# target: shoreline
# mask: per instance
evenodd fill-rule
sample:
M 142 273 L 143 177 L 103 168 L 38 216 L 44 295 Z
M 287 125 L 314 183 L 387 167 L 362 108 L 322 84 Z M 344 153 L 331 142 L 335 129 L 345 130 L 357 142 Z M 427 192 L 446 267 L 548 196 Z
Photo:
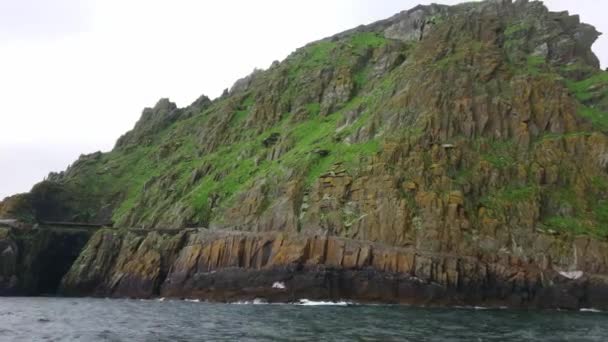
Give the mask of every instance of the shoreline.
M 78 297 L 41 295 L 43 296 L 0 296 L 0 300 L 5 299 L 63 299 L 67 300 L 82 299 L 117 301 L 149 302 L 170 303 L 180 303 L 178 302 L 197 304 L 224 305 L 247 305 L 291 306 L 312 307 L 340 307 L 344 308 L 367 307 L 380 307 L 401 308 L 417 310 L 455 310 L 478 311 L 506 311 L 536 313 L 551 312 L 574 313 L 604 314 L 608 314 L 608 310 L 602 310 L 594 308 L 566 309 L 522 307 L 494 306 L 426 305 L 414 305 L 399 303 L 359 302 L 349 300 L 329 301 L 313 301 L 303 298 L 295 302 L 271 302 L 258 298 L 252 300 L 231 302 L 225 302 L 195 299 L 185 298 L 167 298 L 163 297 L 145 298 L 113 297 L 106 297 L 86 296 Z
M 608 310 L 608 282 L 603 274 L 581 268 L 568 273 L 549 263 L 510 256 L 460 256 L 451 254 L 426 252 L 407 247 L 403 248 L 372 242 L 331 236 L 277 232 L 257 233 L 230 231 L 186 230 L 174 232 L 132 232 L 128 230 L 101 229 L 93 233 L 39 230 L 30 235 L 8 234 L 0 243 L 13 253 L 4 257 L 14 261 L 13 273 L 0 279 L 0 295 L 35 295 L 47 293 L 73 297 L 154 298 L 184 298 L 226 303 L 262 299 L 268 302 L 292 303 L 304 298 L 313 301 L 347 301 L 361 303 L 449 307 L 494 307 L 579 310 L 585 308 Z M 18 263 L 30 259 L 30 264 Z

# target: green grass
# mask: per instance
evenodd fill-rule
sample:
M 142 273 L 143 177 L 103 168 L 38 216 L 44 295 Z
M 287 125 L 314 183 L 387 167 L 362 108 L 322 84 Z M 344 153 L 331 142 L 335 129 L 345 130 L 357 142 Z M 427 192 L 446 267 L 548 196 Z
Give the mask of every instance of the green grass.
M 358 89 L 362 89 L 365 85 L 366 84 L 369 77 L 369 73 L 370 69 L 368 68 L 364 68 L 357 72 L 354 76 L 354 82 L 357 88 Z
M 581 116 L 589 120 L 596 129 L 608 131 L 608 111 L 603 109 L 608 108 L 608 72 L 602 71 L 584 80 L 578 81 L 567 80 L 566 85 L 578 100 L 580 104 L 578 111 Z M 601 103 L 588 103 L 594 99 L 600 99 Z
M 310 47 L 305 58 L 302 62 L 304 67 L 314 67 L 329 61 L 331 56 L 332 51 L 336 48 L 336 43 L 329 41 L 322 41 L 314 44 Z
M 590 180 L 589 188 L 586 192 L 586 196 L 580 196 L 572 189 L 566 186 L 561 186 L 550 191 L 548 195 L 553 203 L 562 207 L 566 205 L 574 210 L 568 215 L 558 215 L 552 216 L 544 220 L 544 225 L 548 228 L 562 234 L 575 235 L 584 235 L 591 236 L 602 239 L 608 238 L 608 199 L 605 194 L 608 189 L 608 181 L 603 177 L 593 176 Z
M 550 193 L 549 196 L 555 201 L 561 204 L 566 204 L 574 209 L 578 214 L 584 211 L 586 204 L 584 199 L 580 198 L 573 189 L 567 186 L 561 186 Z
M 177 122 L 172 126 L 156 134 L 155 138 L 152 144 L 145 146 L 137 146 L 127 151 L 120 150 L 110 152 L 104 155 L 103 162 L 95 166 L 93 173 L 97 177 L 95 181 L 88 178 L 87 183 L 101 187 L 100 194 L 107 196 L 115 196 L 121 194 L 122 201 L 113 214 L 114 222 L 123 223 L 129 213 L 137 207 L 141 217 L 147 217 L 154 214 L 155 207 L 150 205 L 142 205 L 143 196 L 159 198 L 167 196 L 167 189 L 161 189 L 157 183 L 167 176 L 175 178 L 172 182 L 171 189 L 177 193 L 183 193 L 188 179 L 195 165 L 198 146 L 193 138 L 177 138 L 187 135 L 193 127 L 207 120 L 202 114 L 196 117 Z M 168 146 L 172 149 L 167 153 L 161 153 L 163 146 Z M 144 193 L 144 184 L 148 184 Z M 99 172 L 106 169 L 110 171 L 104 172 Z M 82 172 L 80 178 L 84 177 Z
M 484 207 L 496 210 L 502 210 L 522 202 L 525 202 L 533 200 L 538 196 L 540 189 L 534 185 L 529 185 L 527 186 L 509 186 L 487 195 L 480 200 Z
M 362 32 L 356 34 L 352 36 L 349 43 L 353 47 L 355 53 L 361 54 L 371 48 L 374 49 L 379 48 L 385 45 L 388 41 L 386 38 L 379 34 L 374 32 Z
M 459 42 L 454 42 L 455 49 L 451 51 L 441 58 L 437 60 L 430 60 L 432 68 L 443 70 L 453 68 L 467 68 L 464 65 L 468 57 L 474 54 L 477 54 L 487 48 L 483 42 L 469 38 L 464 39 L 460 38 Z
M 307 105 L 306 106 L 306 110 L 308 111 L 309 115 L 310 118 L 315 117 L 319 115 L 321 106 L 320 103 L 311 103 Z
M 526 23 L 522 22 L 518 22 L 510 25 L 506 27 L 504 33 L 507 38 L 508 39 L 514 36 L 523 31 L 530 29 L 530 25 Z
M 608 193 L 608 179 L 605 177 L 601 177 L 595 176 L 591 178 L 591 184 L 594 189 L 601 193 Z
M 546 64 L 546 60 L 544 57 L 540 56 L 528 56 L 527 61 L 527 73 L 534 76 L 537 76 L 543 73 L 543 68 Z
M 219 149 L 215 152 L 204 157 L 199 161 L 199 165 L 212 165 L 212 171 L 198 182 L 186 195 L 192 206 L 198 214 L 200 220 L 204 223 L 208 223 L 210 214 L 209 201 L 211 197 L 218 197 L 218 205 L 230 199 L 236 194 L 244 189 L 250 182 L 252 177 L 256 172 L 256 166 L 253 158 L 239 159 L 239 155 L 245 147 L 243 144 L 224 147 Z
M 571 81 L 568 82 L 568 87 L 575 95 L 580 101 L 586 101 L 590 99 L 594 94 L 590 92 L 590 88 L 600 86 L 608 86 L 608 72 L 603 71 L 586 79 L 577 82 Z
M 328 146 L 329 155 L 324 157 L 318 157 L 308 170 L 305 180 L 308 186 L 312 185 L 319 177 L 328 171 L 334 165 L 339 163 L 349 171 L 352 173 L 357 171 L 355 169 L 360 163 L 362 158 L 368 157 L 380 152 L 381 148 L 379 142 L 375 140 L 373 140 L 359 144 L 347 145 L 343 143 L 332 144 Z
M 240 109 L 235 112 L 232 118 L 231 122 L 231 126 L 240 126 L 241 123 L 248 117 L 251 107 L 254 105 L 255 101 L 253 97 L 252 96 L 248 96 L 243 102 Z
M 310 119 L 295 125 L 288 120 L 284 120 L 276 126 L 257 136 L 254 140 L 225 146 L 204 157 L 197 163 L 213 165 L 213 171 L 198 182 L 186 195 L 190 204 L 198 214 L 198 220 L 205 224 L 214 218 L 209 206 L 210 198 L 217 198 L 217 207 L 224 208 L 232 205 L 238 194 L 250 188 L 255 181 L 263 178 L 282 179 L 288 170 L 302 178 L 307 186 L 311 186 L 317 179 L 335 164 L 340 163 L 353 172 L 359 165 L 360 159 L 373 155 L 380 150 L 380 143 L 374 140 L 358 144 L 346 144 L 336 139 L 336 125 L 342 114 L 341 111 L 325 117 L 311 115 Z M 284 140 L 293 142 L 292 147 L 276 160 L 265 160 L 268 149 L 261 142 L 274 133 L 279 133 Z M 310 104 L 308 110 L 318 113 L 319 104 Z M 328 155 L 321 155 L 320 150 L 325 151 Z M 251 153 L 243 153 L 246 149 Z M 248 156 L 240 159 L 241 155 Z
M 281 158 L 284 164 L 296 170 L 301 170 L 305 172 L 306 183 L 310 185 L 323 173 L 327 171 L 332 165 L 339 162 L 344 164 L 348 167 L 354 167 L 361 157 L 373 154 L 379 150 L 378 143 L 373 141 L 357 144 L 348 145 L 340 141 L 335 141 L 337 122 L 341 116 L 341 113 L 336 113 L 324 118 L 319 118 L 305 122 L 293 128 L 290 133 L 290 137 L 297 143 L 292 149 Z M 323 150 L 328 152 L 328 156 L 322 156 L 315 151 Z
M 125 199 L 114 213 L 113 217 L 115 222 L 121 222 L 136 205 L 141 199 L 144 194 L 144 185 L 154 177 L 162 175 L 168 167 L 164 162 L 158 163 L 155 161 L 154 154 L 152 149 L 148 149 L 137 152 L 138 157 L 132 158 L 125 157 L 123 163 L 130 166 L 129 172 L 126 172 L 117 179 L 116 183 L 125 186 Z M 180 166 L 184 167 L 185 163 Z M 153 189 L 148 190 L 153 192 Z
M 75 199 L 84 203 L 76 203 L 76 207 L 89 201 L 95 202 L 106 196 L 112 196 L 121 192 L 125 194 L 125 199 L 114 213 L 114 219 L 119 220 L 132 208 L 141 194 L 141 190 L 145 182 L 158 172 L 158 165 L 155 161 L 155 156 L 157 149 L 147 146 L 141 146 L 129 151 L 116 151 L 105 154 L 95 162 L 78 165 L 77 177 L 71 179 L 70 186 L 74 194 L 85 194 L 83 200 L 77 195 Z M 89 209 L 81 208 L 81 213 L 86 214 Z
M 593 235 L 593 228 L 586 222 L 578 218 L 572 217 L 560 217 L 556 216 L 545 220 L 544 224 L 547 228 L 562 234 L 581 235 Z
M 280 80 L 286 73 L 289 81 L 282 90 L 280 102 L 284 104 L 291 104 L 299 97 L 306 93 L 310 99 L 317 98 L 318 94 L 313 93 L 307 88 L 311 82 L 311 76 L 323 73 L 326 68 L 347 78 L 352 77 L 358 93 L 369 84 L 369 67 L 361 67 L 361 56 L 371 57 L 372 50 L 381 48 L 390 41 L 380 34 L 369 32 L 358 32 L 339 40 L 327 39 L 310 44 L 296 51 L 287 58 L 275 76 Z M 320 113 L 320 104 L 312 103 L 304 106 L 312 118 Z
M 516 157 L 517 150 L 514 142 L 510 140 L 492 140 L 479 138 L 475 141 L 476 149 L 482 159 L 488 162 L 497 169 L 505 169 L 514 166 L 517 160 Z
M 558 233 L 568 235 L 578 236 L 582 235 L 594 237 L 602 240 L 608 238 L 608 226 L 604 223 L 598 223 L 578 217 L 567 217 L 555 216 L 544 221 L 545 228 L 550 229 Z
M 319 69 L 325 65 L 344 66 L 348 66 L 352 65 L 356 58 L 370 50 L 379 48 L 387 44 L 388 40 L 380 34 L 371 32 L 360 32 L 352 35 L 348 40 L 341 42 L 336 42 L 328 40 L 324 40 L 313 43 L 299 50 L 286 60 L 291 65 L 289 73 L 292 79 L 296 79 L 304 72 Z
M 567 78 L 570 74 L 575 76 L 580 77 L 580 75 L 585 75 L 597 73 L 597 69 L 580 61 L 576 61 L 560 68 L 560 74 L 565 75 Z M 576 82 L 576 80 L 570 80 L 570 82 Z
M 460 169 L 455 171 L 452 177 L 455 183 L 462 186 L 463 185 L 468 184 L 471 180 L 473 176 L 473 171 L 469 168 L 462 168 Z
M 608 200 L 604 199 L 597 202 L 596 202 L 593 209 L 593 213 L 596 220 L 600 225 L 605 226 L 608 230 Z
M 313 69 L 317 69 L 329 63 L 330 63 L 332 54 L 337 47 L 337 43 L 326 40 L 313 43 L 299 50 L 286 60 L 290 68 L 290 72 L 289 73 L 292 79 L 299 77 L 305 71 Z
M 434 15 L 427 19 L 427 23 L 429 23 L 435 25 L 441 24 L 446 18 L 447 17 L 441 14 L 436 14 L 438 15 Z
M 562 134 L 556 133 L 546 133 L 539 137 L 539 139 L 534 143 L 540 143 L 544 141 L 558 140 L 571 137 L 575 137 L 579 136 L 584 137 L 589 136 L 593 133 L 589 132 L 582 131 L 580 132 L 574 132 Z
M 241 111 L 236 111 L 232 119 L 231 124 L 233 125 L 237 125 L 241 123 L 246 119 L 249 114 L 249 111 L 247 110 L 239 110 Z
M 604 131 L 608 131 L 608 112 L 599 109 L 584 105 L 580 105 L 578 113 L 583 117 L 589 120 L 595 128 Z

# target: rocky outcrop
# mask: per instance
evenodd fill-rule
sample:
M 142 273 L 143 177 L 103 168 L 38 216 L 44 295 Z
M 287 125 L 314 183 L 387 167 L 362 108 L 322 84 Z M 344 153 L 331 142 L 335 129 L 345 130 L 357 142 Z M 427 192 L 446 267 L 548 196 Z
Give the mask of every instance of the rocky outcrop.
M 522 259 L 507 255 L 499 255 L 489 258 L 427 253 L 411 248 L 401 248 L 337 237 L 275 233 L 250 233 L 197 230 L 167 233 L 120 232 L 107 230 L 96 233 L 62 282 L 62 294 L 125 297 L 151 297 L 155 296 L 228 301 L 263 299 L 270 301 L 296 301 L 303 298 L 437 305 L 474 305 L 578 309 L 582 307 L 608 307 L 606 291 L 608 285 L 602 275 L 608 265 L 607 244 L 594 244 L 590 239 L 578 239 L 570 246 L 561 246 L 571 251 L 572 270 L 561 270 L 546 256 L 541 260 Z
M 0 218 L 4 218 L 6 220 L 13 220 L 30 221 L 34 219 L 35 214 L 30 200 L 31 196 L 28 194 L 20 194 L 12 196 L 6 198 L 2 201 L 0 201 Z M 5 226 L 7 225 L 2 225 L 0 222 L 0 226 Z
M 389 19 L 390 24 L 384 31 L 384 33 L 388 38 L 400 40 L 406 42 L 423 40 L 428 33 L 440 18 L 447 14 L 449 7 L 435 4 L 428 6 L 420 5 L 403 12 Z
M 178 119 L 181 113 L 175 104 L 167 99 L 160 99 L 153 108 L 145 108 L 140 119 L 132 130 L 117 140 L 116 147 L 117 149 L 132 144 L 147 144 L 152 137 L 161 130 L 165 128 Z
M 94 235 L 64 278 L 61 284 L 60 293 L 67 295 L 106 295 L 119 294 L 123 296 L 146 298 L 158 295 L 158 290 L 183 242 L 185 231 L 173 236 L 162 235 L 156 232 L 150 233 L 144 232 L 119 232 L 112 230 L 101 230 Z
M 51 295 L 56 293 L 62 278 L 70 268 L 91 236 L 93 232 L 85 229 L 61 229 L 53 228 L 35 229 L 22 225 L 12 228 L 0 228 L 0 295 L 4 296 L 9 295 Z
M 10 295 L 18 292 L 18 246 L 9 234 L 9 230 L 5 228 L 0 228 L 0 295 Z
M 64 172 L 53 174 L 27 194 L 7 199 L 0 207 L 0 215 L 40 220 L 112 223 L 123 229 L 98 232 L 63 280 L 64 294 L 151 297 L 156 295 L 231 300 L 261 296 L 273 301 L 303 297 L 422 303 L 490 304 L 553 307 L 605 306 L 603 277 L 607 274 L 605 246 L 608 240 L 608 73 L 599 69 L 591 48 L 599 32 L 567 12 L 552 13 L 537 1 L 488 0 L 451 6 L 419 6 L 388 19 L 308 44 L 266 70 L 256 70 L 212 102 L 203 96 L 184 109 L 165 99 L 143 113 L 135 128 L 120 139 L 113 151 L 83 156 Z

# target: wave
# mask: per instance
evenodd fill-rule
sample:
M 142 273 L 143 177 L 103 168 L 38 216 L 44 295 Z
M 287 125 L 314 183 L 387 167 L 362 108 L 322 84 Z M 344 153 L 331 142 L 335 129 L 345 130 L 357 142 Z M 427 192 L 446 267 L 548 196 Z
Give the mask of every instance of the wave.
M 493 307 L 473 306 L 453 306 L 450 308 L 456 309 L 475 310 L 505 310 L 510 309 L 506 306 Z
M 591 308 L 582 308 L 581 307 L 580 312 L 586 312 L 597 313 L 601 313 L 602 311 L 597 309 Z
M 272 303 L 268 303 L 266 300 L 257 298 L 251 301 L 239 301 L 230 303 L 230 304 L 243 305 L 263 305 L 270 304 Z
M 281 282 L 275 282 L 274 284 L 273 282 L 272 288 L 275 289 L 286 289 L 286 287 L 285 283 Z
M 356 305 L 356 304 L 352 302 L 342 301 L 335 302 L 331 301 L 313 301 L 306 299 L 301 299 L 297 302 L 292 304 L 304 306 L 345 306 Z
M 270 303 L 264 299 L 255 299 L 251 301 L 238 301 L 230 303 L 236 305 L 285 305 L 308 306 L 348 306 L 357 305 L 357 303 L 344 301 L 336 301 L 338 302 L 330 301 L 314 301 L 306 299 L 301 299 L 295 302 L 291 302 L 287 303 L 282 302 Z

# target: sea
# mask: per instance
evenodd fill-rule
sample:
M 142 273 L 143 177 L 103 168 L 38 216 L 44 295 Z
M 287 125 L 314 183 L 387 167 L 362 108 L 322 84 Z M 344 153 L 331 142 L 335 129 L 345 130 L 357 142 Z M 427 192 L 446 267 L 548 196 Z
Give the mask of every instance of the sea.
M 316 302 L 304 300 L 294 304 L 269 304 L 259 301 L 224 304 L 193 301 L 156 299 L 152 300 L 73 298 L 37 298 L 0 298 L 0 341 L 256 341 L 494 341 L 608 341 L 608 313 L 590 309 L 578 311 L 487 309 L 478 307 L 436 308 L 425 308 L 394 305 L 361 305 L 345 302 Z

